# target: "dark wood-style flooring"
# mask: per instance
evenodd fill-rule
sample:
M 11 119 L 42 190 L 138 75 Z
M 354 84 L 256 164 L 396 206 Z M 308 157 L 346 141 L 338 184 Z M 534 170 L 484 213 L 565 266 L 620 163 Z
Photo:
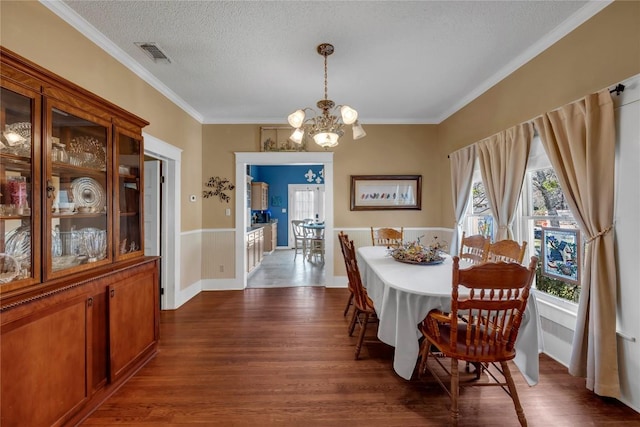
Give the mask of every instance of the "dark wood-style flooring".
M 84 422 L 85 426 L 344 426 L 448 426 L 449 399 L 428 375 L 422 380 L 405 381 L 393 372 L 391 347 L 372 340 L 363 347 L 360 361 L 353 360 L 355 337 L 347 337 L 347 321 L 342 314 L 347 296 L 347 289 L 326 289 L 322 287 L 289 287 L 210 292 L 202 292 L 176 311 L 161 312 L 161 336 L 158 355 Z M 514 375 L 526 415 L 531 426 L 640 426 L 640 415 L 616 400 L 601 398 L 585 389 L 584 380 L 568 375 L 566 368 L 541 354 L 540 384 L 529 388 L 519 374 Z M 498 388 L 465 388 L 461 397 L 461 426 L 517 426 L 518 422 L 510 399 Z

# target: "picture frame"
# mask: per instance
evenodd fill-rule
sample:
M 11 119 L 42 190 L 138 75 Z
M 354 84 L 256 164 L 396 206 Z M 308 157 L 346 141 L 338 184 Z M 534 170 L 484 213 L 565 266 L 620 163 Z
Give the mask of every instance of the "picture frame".
M 421 210 L 422 175 L 351 175 L 350 198 L 350 210 L 355 211 L 378 210 L 396 210 L 400 209 L 411 210 Z
M 294 152 L 307 151 L 307 141 L 306 134 L 300 145 L 294 142 L 289 138 L 295 129 L 291 127 L 260 127 L 260 151 L 267 152 Z
M 573 284 L 579 284 L 581 277 L 581 269 L 580 262 L 581 256 L 580 233 L 578 229 L 547 227 L 542 227 L 541 255 L 542 259 L 542 275 Z

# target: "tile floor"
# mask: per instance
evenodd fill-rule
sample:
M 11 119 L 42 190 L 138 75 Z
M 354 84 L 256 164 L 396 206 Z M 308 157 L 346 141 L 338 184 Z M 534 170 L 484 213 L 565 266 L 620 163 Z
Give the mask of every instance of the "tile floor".
M 247 288 L 268 288 L 287 287 L 310 286 L 324 286 L 326 282 L 325 277 L 324 264 L 318 260 L 314 260 L 310 261 L 304 258 L 300 253 L 294 258 L 294 249 L 277 249 L 270 254 L 265 255 L 259 268 L 252 273 L 248 278 L 247 283 Z

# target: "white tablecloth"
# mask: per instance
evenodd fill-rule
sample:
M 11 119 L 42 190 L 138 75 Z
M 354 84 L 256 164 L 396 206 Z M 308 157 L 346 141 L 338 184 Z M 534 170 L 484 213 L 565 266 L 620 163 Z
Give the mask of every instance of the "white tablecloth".
M 368 293 L 373 302 L 380 321 L 377 337 L 383 342 L 395 348 L 393 367 L 397 374 L 406 379 L 411 378 L 419 352 L 419 340 L 421 334 L 417 327 L 431 309 L 450 311 L 451 297 L 452 259 L 448 256 L 443 263 L 438 265 L 423 266 L 407 264 L 395 261 L 384 247 L 360 247 L 357 252 L 359 270 Z M 516 357 L 514 361 L 529 385 L 535 385 L 538 381 L 539 370 L 538 357 L 540 351 L 539 338 L 539 321 L 534 294 L 529 299 L 516 343 Z

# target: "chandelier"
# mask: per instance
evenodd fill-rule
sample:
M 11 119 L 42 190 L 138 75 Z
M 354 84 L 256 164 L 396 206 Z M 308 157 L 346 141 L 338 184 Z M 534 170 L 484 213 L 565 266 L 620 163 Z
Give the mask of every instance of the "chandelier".
M 343 127 L 346 125 L 352 125 L 353 139 L 356 140 L 367 136 L 364 130 L 357 120 L 358 114 L 356 110 L 346 105 L 335 106 L 334 102 L 328 98 L 327 91 L 327 57 L 334 52 L 334 46 L 327 43 L 322 43 L 317 48 L 317 52 L 324 57 L 324 98 L 316 103 L 317 107 L 321 110 L 320 114 L 311 108 L 298 109 L 288 116 L 288 122 L 295 129 L 290 138 L 295 143 L 300 144 L 305 133 L 311 136 L 317 144 L 324 148 L 334 147 L 338 145 L 338 140 L 344 133 Z M 306 111 L 312 112 L 316 115 L 305 119 Z M 336 115 L 339 109 L 340 114 Z

